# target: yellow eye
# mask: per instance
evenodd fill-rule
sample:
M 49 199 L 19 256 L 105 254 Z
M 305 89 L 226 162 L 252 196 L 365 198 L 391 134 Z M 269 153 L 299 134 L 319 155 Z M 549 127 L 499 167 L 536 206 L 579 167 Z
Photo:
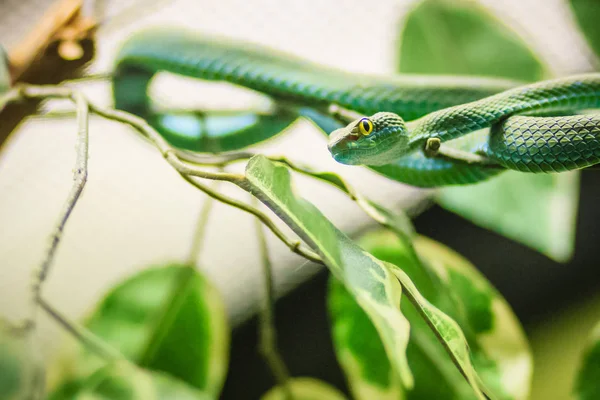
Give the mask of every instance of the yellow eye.
M 359 131 L 362 135 L 367 136 L 371 134 L 373 130 L 373 124 L 371 120 L 367 118 L 364 118 L 359 121 L 358 126 Z

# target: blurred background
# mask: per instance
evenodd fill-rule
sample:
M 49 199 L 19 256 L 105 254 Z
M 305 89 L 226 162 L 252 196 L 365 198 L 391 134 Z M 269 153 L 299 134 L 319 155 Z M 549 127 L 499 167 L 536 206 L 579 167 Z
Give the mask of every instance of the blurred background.
M 83 316 L 108 288 L 124 277 L 149 266 L 188 259 L 195 225 L 205 196 L 183 182 L 152 147 L 122 125 L 94 118 L 91 124 L 89 184 L 68 225 L 45 291 L 55 306 L 73 318 Z M 582 172 L 575 255 L 567 264 L 559 264 L 524 246 L 475 225 L 434 205 L 415 218 L 416 230 L 445 244 L 471 260 L 505 296 L 526 328 L 536 354 L 533 399 L 567 399 L 580 354 L 591 327 L 600 319 L 600 279 L 597 244 L 600 216 L 600 171 L 590 170 Z M 287 51 L 307 59 L 350 71 L 384 74 L 395 72 L 400 21 L 413 2 L 408 0 L 352 1 L 265 0 L 177 1 L 99 1 L 96 12 L 109 21 L 98 33 L 98 50 L 89 73 L 110 71 L 119 45 L 129 33 L 146 26 L 171 25 L 188 27 L 202 35 L 217 35 L 252 42 Z M 74 120 L 37 118 L 26 121 L 13 133 L 0 152 L 0 261 L 0 313 L 14 320 L 26 315 L 31 272 L 40 262 L 56 218 L 71 185 L 76 127 Z M 262 292 L 258 252 L 253 219 L 239 211 L 215 203 L 201 257 L 202 268 L 223 294 L 234 329 L 230 368 L 223 399 L 257 398 L 274 383 L 256 350 L 256 306 Z M 319 377 L 344 390 L 346 386 L 332 349 L 325 304 L 327 272 L 291 254 L 277 240 L 270 239 L 270 250 L 276 272 L 277 312 L 280 346 L 292 374 Z M 592 70 L 595 61 L 583 38 L 577 32 L 572 14 L 563 0 L 482 0 L 484 5 L 522 36 L 556 75 Z M 364 193 L 395 210 L 420 204 L 424 210 L 428 192 L 395 183 L 363 169 L 341 166 L 330 159 L 325 138 L 308 123 L 301 120 L 285 134 L 256 147 L 255 151 L 285 155 L 323 170 L 338 171 Z M 163 75 L 151 90 L 168 105 L 220 109 L 241 107 L 257 99 L 247 93 L 217 84 L 199 84 Z M 363 231 L 373 224 L 354 204 L 326 186 L 299 177 L 295 179 L 299 192 L 319 207 L 337 226 L 352 235 Z M 53 2 L 48 0 L 4 0 L 0 6 L 0 43 L 10 50 L 20 42 Z M 52 358 L 60 348 L 65 334 L 44 316 L 38 333 L 44 357 Z M 80 87 L 97 104 L 110 105 L 110 88 L 107 82 L 91 82 Z M 222 184 L 225 193 L 243 197 L 242 193 Z

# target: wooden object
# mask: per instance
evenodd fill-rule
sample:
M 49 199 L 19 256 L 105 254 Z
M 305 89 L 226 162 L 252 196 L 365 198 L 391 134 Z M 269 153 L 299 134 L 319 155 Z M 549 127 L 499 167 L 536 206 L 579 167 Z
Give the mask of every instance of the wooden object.
M 98 23 L 92 18 L 81 14 L 82 0 L 61 0 L 56 2 L 36 25 L 29 35 L 12 49 L 8 51 L 12 83 L 24 82 L 34 84 L 57 84 L 66 79 L 76 78 L 81 75 L 82 67 L 91 61 L 95 54 L 94 33 Z M 0 113 L 0 149 L 11 133 L 26 117 L 36 112 L 40 101 L 29 101 L 24 103 L 7 105 Z

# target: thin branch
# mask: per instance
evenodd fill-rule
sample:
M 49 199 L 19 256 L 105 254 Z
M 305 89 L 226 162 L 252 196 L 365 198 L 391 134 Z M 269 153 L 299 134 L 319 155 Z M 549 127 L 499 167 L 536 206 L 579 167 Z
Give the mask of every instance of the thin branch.
M 143 119 L 123 111 L 95 106 L 87 101 L 79 91 L 66 87 L 21 85 L 0 96 L 0 107 L 9 102 L 25 98 L 63 98 L 70 99 L 76 103 L 78 109 L 79 131 L 78 156 L 75 174 L 75 183 L 66 204 L 56 231 L 52 236 L 52 242 L 45 259 L 36 276 L 33 286 L 34 299 L 38 300 L 41 289 L 41 285 L 46 278 L 65 224 L 85 184 L 87 176 L 87 142 L 88 110 L 108 119 L 124 123 L 134 128 L 152 142 L 180 175 L 190 183 L 217 200 L 245 211 L 254 215 L 262 222 L 295 253 L 302 256 L 311 261 L 322 264 L 321 258 L 313 251 L 302 246 L 300 241 L 288 238 L 274 223 L 267 215 L 255 208 L 219 193 L 191 178 L 193 177 L 230 182 L 244 189 L 246 180 L 244 175 L 221 172 L 210 172 L 188 164 L 179 159 L 177 152 L 154 128 Z
M 41 296 L 38 299 L 38 303 L 43 310 L 53 319 L 57 322 L 87 348 L 94 353 L 107 362 L 112 362 L 116 360 L 123 360 L 124 356 L 97 337 L 91 332 L 85 328 L 70 320 L 54 308 Z
M 496 167 L 500 167 L 500 165 L 495 161 L 487 157 L 478 154 L 452 148 L 443 144 L 439 138 L 429 138 L 426 143 L 424 150 L 424 154 L 428 157 L 440 157 L 452 162 L 458 162 L 470 164 L 477 164 L 481 166 Z
M 274 223 L 268 216 L 259 210 L 251 206 L 232 198 L 219 193 L 204 185 L 186 174 L 180 173 L 180 174 L 185 180 L 208 195 L 221 202 L 237 208 L 249 213 L 255 216 L 268 228 L 293 252 L 315 263 L 323 264 L 323 262 L 319 255 L 315 253 L 310 249 L 306 249 L 302 246 L 300 241 L 294 241 L 287 237 L 285 235 Z
M 100 107 L 88 102 L 90 111 L 108 119 L 124 123 L 132 127 L 149 139 L 158 149 L 165 158 L 177 171 L 182 177 L 195 186 L 217 200 L 241 209 L 256 216 L 281 240 L 294 252 L 314 262 L 322 264 L 320 257 L 309 249 L 305 249 L 301 246 L 299 241 L 293 241 L 285 236 L 265 214 L 254 208 L 231 198 L 224 196 L 191 178 L 191 177 L 230 182 L 242 187 L 246 180 L 244 175 L 221 172 L 211 172 L 187 164 L 178 158 L 178 152 L 144 119 L 123 111 Z M 26 89 L 36 93 L 45 91 L 47 98 L 52 91 L 43 87 L 27 86 Z M 76 91 L 68 88 L 52 88 L 56 90 L 62 89 L 63 93 L 71 93 Z
M 260 221 L 256 218 L 255 222 L 261 260 L 264 285 L 264 295 L 260 310 L 259 333 L 259 350 L 277 382 L 284 392 L 285 397 L 289 400 L 295 399 L 289 384 L 290 375 L 286 365 L 278 349 L 277 342 L 277 334 L 274 317 L 274 306 L 275 300 L 273 286 L 273 276 L 272 265 L 269 257 L 267 245 L 262 225 Z M 258 202 L 254 197 L 254 206 Z
M 180 160 L 175 154 L 176 152 L 166 140 L 144 119 L 126 112 L 97 106 L 87 101 L 77 90 L 66 87 L 25 85 L 20 85 L 0 97 L 0 107 L 7 102 L 18 100 L 20 98 L 62 98 L 75 99 L 76 96 L 84 101 L 90 111 L 108 119 L 124 123 L 132 127 L 141 133 L 152 142 L 175 169 L 181 173 L 206 179 L 228 181 L 234 183 L 244 179 L 244 175 L 225 173 L 217 173 L 207 171 L 187 165 Z
M 374 206 L 375 204 L 355 190 L 353 186 L 344 179 L 338 175 L 333 173 L 315 171 L 308 167 L 302 166 L 291 161 L 287 158 L 283 156 L 271 156 L 267 158 L 274 162 L 282 163 L 294 171 L 302 174 L 325 182 L 337 188 L 348 196 L 352 200 L 370 217 L 383 226 L 395 232 L 404 236 L 412 236 L 412 232 L 400 231 L 398 226 L 392 225 L 390 219 Z M 177 156 L 186 161 L 201 165 L 222 167 L 235 162 L 242 161 L 252 158 L 255 154 L 248 152 L 234 152 L 215 155 L 205 155 L 195 154 L 183 151 L 178 151 Z
M 90 110 L 95 113 L 106 118 L 127 124 L 141 133 L 155 145 L 167 160 L 179 173 L 191 176 L 195 176 L 206 179 L 225 181 L 236 183 L 245 179 L 243 175 L 220 172 L 211 172 L 194 167 L 186 164 L 179 159 L 176 154 L 176 150 L 144 119 L 123 111 L 100 107 L 94 105 L 90 103 Z
M 67 222 L 85 186 L 87 180 L 88 168 L 89 122 L 89 113 L 88 104 L 82 94 L 58 88 L 51 88 L 47 90 L 31 91 L 24 88 L 16 91 L 26 98 L 39 97 L 58 97 L 67 98 L 75 103 L 77 110 L 77 116 L 78 130 L 76 150 L 77 154 L 74 173 L 74 181 L 66 201 L 60 214 L 59 219 L 50 238 L 50 243 L 43 260 L 41 264 L 34 274 L 32 285 L 33 308 L 31 318 L 31 322 L 35 321 L 36 305 L 40 297 L 42 286 L 48 275 L 53 262 Z
M 67 79 L 62 82 L 64 84 L 68 84 L 85 82 L 96 81 L 106 81 L 114 77 L 114 72 L 100 72 L 98 73 L 90 74 L 79 77 L 71 78 Z
M 177 157 L 184 161 L 193 163 L 199 165 L 224 167 L 229 164 L 239 161 L 244 161 L 250 159 L 257 154 L 250 152 L 226 152 L 213 155 L 201 154 L 179 149 L 175 149 Z
M 1 110 L 9 103 L 11 103 L 22 99 L 23 97 L 21 91 L 16 88 L 14 88 L 4 93 L 0 96 L 0 110 Z
M 191 266 L 196 266 L 199 262 L 199 256 L 201 253 L 202 247 L 204 243 L 206 228 L 208 221 L 214 202 L 212 197 L 207 197 L 201 208 L 192 243 L 188 260 L 188 264 Z M 211 189 L 216 191 L 219 182 L 217 180 Z

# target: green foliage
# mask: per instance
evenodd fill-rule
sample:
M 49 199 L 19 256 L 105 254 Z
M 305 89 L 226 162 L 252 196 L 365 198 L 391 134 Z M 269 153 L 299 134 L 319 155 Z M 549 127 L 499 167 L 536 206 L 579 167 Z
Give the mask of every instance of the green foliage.
M 329 282 L 328 304 L 332 323 L 332 331 L 337 357 L 344 370 L 355 400 L 379 399 L 384 400 L 395 400 L 403 398 L 404 389 L 391 368 L 385 349 L 373 324 L 367 315 L 344 287 L 339 280 L 332 277 Z M 415 378 L 418 383 L 420 378 L 416 374 Z M 409 349 L 413 345 L 409 342 Z
M 545 74 L 544 67 L 530 48 L 523 44 L 520 38 L 512 31 L 506 27 L 496 18 L 472 1 L 438 0 L 425 0 L 420 2 L 410 11 L 402 28 L 398 70 L 403 73 L 499 76 L 526 81 L 542 80 Z
M 575 390 L 578 400 L 594 400 L 600 398 L 600 323 L 595 326 L 590 342 L 583 358 L 582 365 L 577 378 Z
M 155 372 L 145 371 L 125 362 L 110 364 L 93 373 L 82 385 L 81 389 L 72 399 L 77 400 L 145 400 L 149 399 L 164 400 L 211 400 L 216 398 L 204 393 L 165 374 Z
M 228 359 L 229 333 L 225 311 L 219 294 L 202 275 L 189 266 L 178 264 L 148 269 L 126 280 L 108 293 L 85 323 L 87 328 L 138 366 L 154 371 L 165 372 L 212 396 L 219 395 L 225 377 Z M 83 349 L 62 363 L 61 383 L 53 398 L 60 399 L 79 389 L 82 381 L 105 364 L 95 354 Z
M 401 38 L 399 72 L 500 76 L 527 81 L 540 80 L 547 74 L 543 65 L 525 43 L 513 32 L 471 1 L 426 0 L 421 2 L 408 14 Z M 438 202 L 445 208 L 460 215 L 485 228 L 490 229 L 522 243 L 558 261 L 566 261 L 571 257 L 574 247 L 574 235 L 579 185 L 578 172 L 555 174 L 529 174 L 509 171 L 480 184 L 445 188 L 439 191 Z
M 480 382 L 470 360 L 467 345 L 460 328 L 455 322 L 423 297 L 412 282 L 410 277 L 396 267 L 381 260 L 366 252 L 340 232 L 311 204 L 293 194 L 288 169 L 283 166 L 275 164 L 262 156 L 255 156 L 248 164 L 246 171 L 247 178 L 251 185 L 248 189 L 263 201 L 299 235 L 306 242 L 319 253 L 335 277 L 341 281 L 351 297 L 365 313 L 381 340 L 383 349 L 389 358 L 392 378 L 387 381 L 387 385 L 399 376 L 404 386 L 410 389 L 413 385 L 412 375 L 406 362 L 406 349 L 409 330 L 409 324 L 398 308 L 403 290 L 419 311 L 419 317 L 424 318 L 427 323 L 429 333 L 433 331 L 452 355 L 454 362 L 472 386 L 478 398 L 483 399 L 484 395 L 480 391 Z M 402 287 L 398 283 L 394 275 L 400 279 Z M 425 275 L 421 271 L 417 276 Z M 433 335 L 433 341 L 438 340 Z M 352 341 L 356 339 L 352 334 Z M 490 374 L 486 368 L 485 373 Z
M 326 265 L 337 278 L 343 281 L 345 286 L 352 294 L 355 299 L 366 312 L 377 328 L 394 368 L 408 387 L 412 386 L 413 378 L 407 364 L 405 350 L 408 342 L 409 324 L 398 308 L 401 295 L 401 288 L 397 280 L 381 262 L 365 252 L 341 232 L 322 215 L 320 211 L 307 201 L 294 195 L 288 169 L 284 166 L 273 163 L 263 156 L 259 155 L 252 158 L 247 164 L 246 175 L 251 186 L 249 190 L 264 202 L 312 248 L 318 252 Z
M 44 371 L 41 362 L 37 358 L 31 336 L 26 332 L 22 332 L 5 327 L 0 320 L 0 400 L 18 400 L 27 398 L 31 398 L 43 392 L 43 387 Z
M 294 400 L 345 400 L 346 398 L 336 389 L 322 381 L 310 378 L 293 378 L 288 382 L 289 388 L 294 397 Z M 285 390 L 280 387 L 275 387 L 261 397 L 261 400 L 288 400 Z
M 573 11 L 579 25 L 579 27 L 585 36 L 588 42 L 597 55 L 600 56 L 600 27 L 598 23 L 600 19 L 600 3 L 596 0 L 569 0 L 569 3 Z
M 505 302 L 472 265 L 458 255 L 432 240 L 420 237 L 415 242 L 416 257 L 410 244 L 387 231 L 376 231 L 363 236 L 358 242 L 369 252 L 380 259 L 401 268 L 405 272 L 404 291 L 415 290 L 407 277 L 418 287 L 424 298 L 419 300 L 428 314 L 436 313 L 430 321 L 438 321 L 437 330 L 445 339 L 446 344 L 468 363 L 468 356 L 454 323 L 427 303 L 434 305 L 456 321 L 466 337 L 474 367 L 486 386 L 500 399 L 527 399 L 532 364 L 530 352 L 518 322 Z M 336 352 L 357 400 L 376 398 L 387 399 L 473 399 L 475 395 L 446 353 L 431 329 L 411 303 L 402 302 L 402 311 L 411 323 L 411 338 L 407 351 L 409 363 L 415 375 L 415 387 L 411 390 L 405 390 L 389 371 L 389 363 L 383 360 L 382 346 L 371 323 L 341 285 L 333 279 L 330 283 L 329 302 Z M 515 367 L 521 372 L 515 375 Z
M 502 297 L 468 260 L 439 243 L 420 236 L 415 242 L 415 247 L 423 264 L 434 273 L 444 289 L 438 289 L 437 294 L 445 293 L 447 300 L 439 299 L 432 302 L 458 322 L 468 341 L 474 365 L 487 386 L 500 397 L 523 399 L 527 398 L 532 370 L 531 352 L 525 336 L 517 319 L 507 303 Z
M 460 215 L 485 228 L 490 228 L 503 235 L 526 245 L 560 262 L 567 261 L 572 255 L 574 249 L 577 212 L 579 196 L 579 172 L 571 172 L 556 174 L 528 175 L 512 171 L 507 171 L 490 181 L 466 187 L 452 187 L 441 190 L 438 195 L 438 201 L 445 208 Z

